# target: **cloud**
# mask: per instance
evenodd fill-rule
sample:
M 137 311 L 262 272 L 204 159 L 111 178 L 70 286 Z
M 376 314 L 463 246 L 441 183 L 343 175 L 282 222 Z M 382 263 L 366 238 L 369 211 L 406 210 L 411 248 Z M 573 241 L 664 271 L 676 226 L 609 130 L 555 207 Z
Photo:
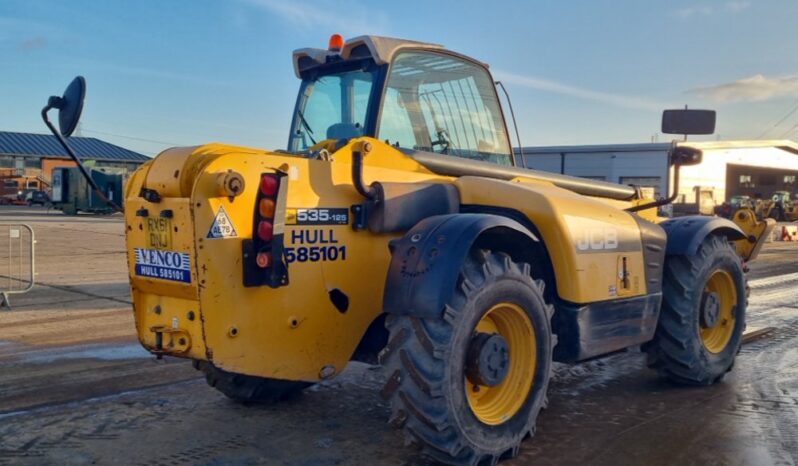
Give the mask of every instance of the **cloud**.
M 82 69 L 94 75 L 98 75 L 116 74 L 144 78 L 155 81 L 164 80 L 174 81 L 180 83 L 185 83 L 189 82 L 205 86 L 230 87 L 235 86 L 235 82 L 231 79 L 214 79 L 202 74 L 182 73 L 139 66 L 127 63 L 123 64 L 110 62 L 106 60 L 80 59 L 66 64 L 55 65 L 51 64 L 47 65 L 48 67 L 59 66 L 57 67 L 71 70 L 76 69 Z
M 708 16 L 712 14 L 715 10 L 712 6 L 704 5 L 695 5 L 693 6 L 687 7 L 680 9 L 676 11 L 676 15 L 682 18 L 687 18 L 695 16 Z
M 695 94 L 703 98 L 717 102 L 748 102 L 761 101 L 784 97 L 798 97 L 798 75 L 793 75 L 778 77 L 767 77 L 761 74 L 753 76 L 726 83 L 692 89 L 688 92 Z
M 47 39 L 42 36 L 37 36 L 30 39 L 25 40 L 20 43 L 19 49 L 26 52 L 45 47 L 47 44 Z
M 243 2 L 270 13 L 275 14 L 290 22 L 296 26 L 305 30 L 314 30 L 318 29 L 336 31 L 346 35 L 360 35 L 387 31 L 388 17 L 370 6 L 343 2 L 337 2 L 322 4 L 318 2 L 312 3 L 287 0 L 240 0 Z
M 733 13 L 738 13 L 748 9 L 751 5 L 751 1 L 741 0 L 734 0 L 723 3 L 719 6 L 715 6 L 708 4 L 697 4 L 676 10 L 675 14 L 679 17 L 685 19 L 692 17 L 703 16 L 709 16 L 718 13 L 728 12 Z
M 735 13 L 740 12 L 747 9 L 751 6 L 751 1 L 730 1 L 725 4 L 725 6 L 727 9 Z
M 640 97 L 621 95 L 586 89 L 532 76 L 523 76 L 496 70 L 495 76 L 506 84 L 513 84 L 534 89 L 606 104 L 616 107 L 631 109 L 653 110 L 658 111 L 669 106 L 667 104 Z

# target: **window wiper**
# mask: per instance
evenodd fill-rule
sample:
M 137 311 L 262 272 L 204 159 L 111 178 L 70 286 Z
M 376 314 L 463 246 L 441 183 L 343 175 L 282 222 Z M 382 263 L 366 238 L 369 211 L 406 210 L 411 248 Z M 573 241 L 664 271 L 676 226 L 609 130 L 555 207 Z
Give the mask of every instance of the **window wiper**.
M 300 119 L 300 122 L 307 132 L 309 138 L 313 144 L 314 145 L 316 144 L 316 140 L 313 137 L 313 131 L 304 117 L 303 113 L 301 110 L 297 110 L 297 113 Z

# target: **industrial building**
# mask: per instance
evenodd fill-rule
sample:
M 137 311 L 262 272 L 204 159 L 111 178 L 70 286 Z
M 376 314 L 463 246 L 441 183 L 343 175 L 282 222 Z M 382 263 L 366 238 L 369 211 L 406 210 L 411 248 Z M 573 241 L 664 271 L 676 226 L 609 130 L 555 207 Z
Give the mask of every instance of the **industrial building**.
M 47 190 L 51 184 L 52 170 L 57 167 L 74 166 L 73 162 L 54 136 L 51 135 L 0 131 L 0 196 L 15 196 L 19 190 L 28 189 Z M 92 161 L 97 168 L 110 167 L 131 171 L 151 158 L 144 155 L 95 138 L 79 137 L 70 137 L 69 144 L 83 162 Z
M 788 191 L 794 194 L 798 191 L 798 143 L 787 140 L 747 140 L 737 141 L 680 142 L 702 150 L 704 155 L 701 164 L 682 168 L 677 203 L 695 203 L 698 191 L 710 192 L 716 206 L 736 195 L 746 195 L 756 198 L 768 198 L 776 191 Z M 650 189 L 657 198 L 667 196 L 672 186 L 673 171 L 669 169 L 668 158 L 669 143 L 645 143 L 638 144 L 532 147 L 523 147 L 523 160 L 528 168 L 623 184 L 631 184 Z

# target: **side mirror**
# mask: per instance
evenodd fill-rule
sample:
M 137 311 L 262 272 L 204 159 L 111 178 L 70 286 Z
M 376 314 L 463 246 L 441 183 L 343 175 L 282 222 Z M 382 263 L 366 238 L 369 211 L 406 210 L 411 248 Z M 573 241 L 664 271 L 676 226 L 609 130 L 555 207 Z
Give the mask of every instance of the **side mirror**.
M 48 101 L 48 107 L 59 109 L 58 119 L 60 132 L 64 137 L 69 137 L 75 130 L 79 121 L 82 112 L 85 95 L 86 87 L 85 79 L 81 76 L 77 76 L 69 85 L 66 89 L 62 97 L 51 96 Z
M 62 97 L 54 96 L 49 97 L 47 105 L 41 111 L 42 120 L 76 165 L 97 196 L 105 203 L 120 212 L 124 211 L 120 206 L 108 198 L 102 191 L 91 176 L 80 159 L 67 142 L 66 137 L 70 136 L 76 128 L 82 112 L 86 87 L 85 80 L 82 76 L 78 76 L 69 84 Z M 49 120 L 48 112 L 54 108 L 59 110 L 59 132 Z
M 702 151 L 693 147 L 679 146 L 674 146 L 670 152 L 670 164 L 678 166 L 687 166 L 700 164 L 702 160 Z
M 661 129 L 661 133 L 671 134 L 694 135 L 704 135 L 713 134 L 715 130 L 716 116 L 716 112 L 712 110 L 680 109 L 678 110 L 666 110 L 663 112 Z

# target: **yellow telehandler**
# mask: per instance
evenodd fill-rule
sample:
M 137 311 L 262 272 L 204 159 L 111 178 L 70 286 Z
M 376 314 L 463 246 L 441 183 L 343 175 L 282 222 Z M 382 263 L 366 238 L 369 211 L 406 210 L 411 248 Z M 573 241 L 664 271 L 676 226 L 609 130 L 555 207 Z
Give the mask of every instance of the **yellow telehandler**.
M 168 149 L 138 169 L 126 184 L 125 225 L 135 322 L 141 344 L 153 353 L 192 359 L 213 387 L 242 402 L 273 402 L 341 372 L 350 360 L 379 361 L 386 377 L 382 395 L 391 403 L 391 422 L 433 460 L 456 465 L 490 464 L 516 455 L 522 440 L 534 433 L 537 416 L 544 405 L 553 361 L 578 362 L 641 344 L 658 373 L 681 384 L 704 385 L 716 383 L 732 368 L 745 325 L 746 295 L 745 263 L 753 259 L 773 223 L 745 215 L 729 219 L 699 216 L 657 218 L 657 208 L 675 199 L 645 199 L 637 188 L 523 169 L 513 152 L 497 89 L 487 65 L 438 45 L 366 35 L 346 41 L 334 34 L 327 49 L 307 48 L 294 51 L 293 62 L 300 85 L 286 150 L 265 150 L 216 143 Z M 666 111 L 662 129 L 679 134 L 712 132 L 714 111 Z M 81 77 L 62 98 L 54 97 L 43 111 L 59 108 L 65 136 L 73 130 L 84 91 Z M 677 186 L 679 167 L 700 162 L 702 152 L 684 143 L 673 144 L 670 154 Z

